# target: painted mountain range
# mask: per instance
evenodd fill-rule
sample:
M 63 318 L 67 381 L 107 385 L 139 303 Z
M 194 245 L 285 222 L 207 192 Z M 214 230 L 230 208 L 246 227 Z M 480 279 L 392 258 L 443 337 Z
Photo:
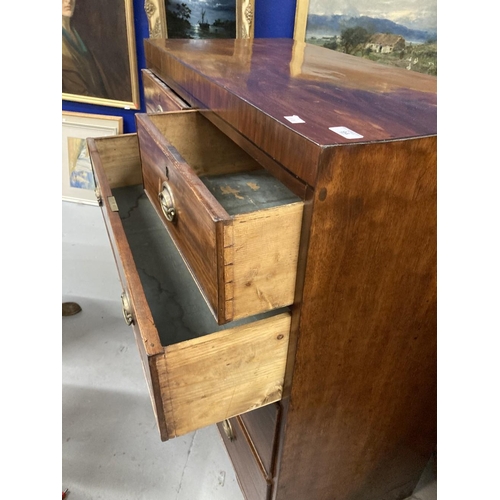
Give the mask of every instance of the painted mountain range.
M 403 36 L 407 42 L 422 43 L 432 40 L 437 40 L 437 32 L 434 30 L 418 30 L 409 28 L 405 26 L 386 19 L 376 18 L 365 16 L 354 17 L 346 15 L 331 15 L 325 16 L 310 14 L 307 21 L 307 31 L 306 38 L 313 36 L 319 37 L 340 35 L 342 30 L 348 28 L 361 27 L 372 33 L 389 33 Z

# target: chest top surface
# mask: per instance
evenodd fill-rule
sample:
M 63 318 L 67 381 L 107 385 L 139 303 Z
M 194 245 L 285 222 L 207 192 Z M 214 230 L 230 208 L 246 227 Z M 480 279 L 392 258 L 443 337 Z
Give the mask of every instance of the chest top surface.
M 201 80 L 222 89 L 238 101 L 242 106 L 249 105 L 321 147 L 349 143 L 394 140 L 432 135 L 437 134 L 437 81 L 435 77 L 377 63 L 358 57 L 288 39 L 224 39 L 204 40 L 146 39 L 146 57 L 152 59 L 152 52 L 161 68 L 174 64 L 182 66 L 186 74 L 196 75 L 199 81 L 198 85 L 186 83 L 187 89 L 194 98 L 207 106 L 218 103 L 204 102 Z M 299 117 L 290 121 L 284 117 Z M 343 127 L 355 133 L 346 132 Z

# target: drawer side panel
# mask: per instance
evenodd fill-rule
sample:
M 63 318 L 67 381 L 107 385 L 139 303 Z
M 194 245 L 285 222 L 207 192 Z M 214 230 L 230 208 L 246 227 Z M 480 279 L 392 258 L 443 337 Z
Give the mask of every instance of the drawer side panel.
M 241 216 L 236 216 L 234 220 L 232 257 L 233 261 L 232 272 L 233 319 L 237 319 L 292 304 L 294 300 L 294 296 L 303 209 L 303 202 L 268 209 Z
M 97 184 L 102 196 L 102 203 L 101 210 L 113 253 L 122 289 L 129 301 L 133 320 L 133 330 L 139 353 L 161 439 L 165 440 L 167 435 L 166 424 L 162 407 L 160 386 L 158 378 L 158 363 L 163 362 L 163 350 L 141 283 L 119 214 L 111 209 L 109 202 L 109 198 L 112 194 L 108 178 L 108 174 L 114 179 L 114 183 L 119 186 L 126 185 L 141 177 L 137 138 L 135 134 L 128 136 L 111 137 L 104 139 L 89 139 L 88 144 L 90 156 Z M 122 176 L 115 166 L 121 163 L 126 166 Z
M 290 314 L 285 313 L 245 325 L 167 347 L 165 351 L 165 372 L 159 374 L 160 385 L 163 397 L 166 420 L 173 423 L 175 429 L 170 437 L 180 436 L 199 428 L 214 424 L 234 416 L 271 403 L 281 399 L 290 326 Z

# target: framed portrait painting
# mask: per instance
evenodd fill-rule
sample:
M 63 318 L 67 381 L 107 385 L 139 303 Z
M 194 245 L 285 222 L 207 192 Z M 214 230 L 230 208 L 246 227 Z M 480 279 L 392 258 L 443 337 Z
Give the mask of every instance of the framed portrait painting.
M 123 133 L 123 118 L 118 116 L 99 115 L 62 111 L 62 200 L 94 205 L 98 205 L 95 193 L 95 182 L 86 142 L 87 137 L 103 137 Z
M 62 5 L 62 99 L 72 101 L 130 109 L 140 109 L 140 102 L 135 33 L 134 26 L 133 0 L 63 0 Z
M 353 0 L 349 2 L 338 0 L 297 0 L 295 22 L 294 39 L 349 54 L 365 58 L 380 63 L 437 76 L 437 0 L 421 0 L 417 3 L 412 0 L 396 0 L 389 2 L 385 0 Z
M 255 0 L 145 0 L 145 8 L 148 18 L 150 37 L 155 38 L 178 38 L 199 39 L 222 38 L 254 38 L 254 12 Z

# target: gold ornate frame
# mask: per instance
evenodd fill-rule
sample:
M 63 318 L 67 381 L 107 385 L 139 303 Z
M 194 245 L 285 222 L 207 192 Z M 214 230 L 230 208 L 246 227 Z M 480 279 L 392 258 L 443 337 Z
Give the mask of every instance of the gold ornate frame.
M 299 41 L 304 42 L 306 37 L 307 18 L 308 14 L 309 6 L 309 0 L 296 0 L 296 6 L 295 19 L 293 39 Z
M 164 0 L 145 0 L 144 7 L 148 19 L 149 33 L 150 38 L 168 38 L 168 34 L 166 17 L 165 4 Z M 236 0 L 236 38 L 254 38 L 254 22 L 255 0 Z
M 374 41 L 366 53 L 358 52 L 354 56 L 366 58 L 377 63 L 437 76 L 437 39 L 432 41 L 432 35 L 433 29 L 431 24 L 428 31 L 429 37 L 425 42 L 421 37 L 421 43 L 402 40 L 403 46 L 395 49 L 394 42 L 386 42 L 388 46 L 386 51 L 382 50 L 383 40 Z M 296 0 L 295 22 L 293 39 L 298 42 L 314 43 L 307 36 L 307 30 L 309 11 L 313 3 L 309 0 Z M 297 62 L 294 66 L 296 72 L 301 65 L 300 53 L 304 50 L 296 45 L 294 53 Z M 385 5 L 386 10 L 380 13 L 380 17 L 385 18 L 392 12 L 397 12 L 397 6 Z M 376 34 L 382 36 L 392 34 L 382 30 Z M 323 0 L 323 4 L 331 6 L 332 2 Z M 427 31 L 423 28 L 415 31 Z M 387 55 L 396 54 L 392 58 Z M 421 13 L 426 12 L 423 7 Z M 431 16 L 427 7 L 427 14 Z M 411 25 L 406 27 L 411 29 Z M 391 36 L 400 36 L 396 34 Z
M 91 104 L 101 105 L 127 109 L 140 109 L 139 81 L 136 48 L 136 43 L 134 21 L 133 0 L 123 0 L 124 4 L 126 25 L 127 47 L 128 59 L 130 70 L 130 75 L 131 91 L 130 100 L 126 101 L 80 95 L 66 93 L 62 93 L 62 99 L 65 100 Z

